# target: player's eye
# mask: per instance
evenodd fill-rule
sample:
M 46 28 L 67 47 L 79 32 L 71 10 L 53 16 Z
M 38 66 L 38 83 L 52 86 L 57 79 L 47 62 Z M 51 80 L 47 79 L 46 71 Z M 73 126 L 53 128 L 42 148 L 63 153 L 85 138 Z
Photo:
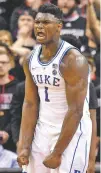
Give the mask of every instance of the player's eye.
M 51 23 L 53 22 L 46 20 L 48 21 L 37 21 L 36 19 L 35 24 L 45 24 L 46 25 Z
M 40 24 L 40 21 L 35 21 L 35 24 Z
M 48 21 L 43 21 L 43 24 L 50 24 L 52 22 Z

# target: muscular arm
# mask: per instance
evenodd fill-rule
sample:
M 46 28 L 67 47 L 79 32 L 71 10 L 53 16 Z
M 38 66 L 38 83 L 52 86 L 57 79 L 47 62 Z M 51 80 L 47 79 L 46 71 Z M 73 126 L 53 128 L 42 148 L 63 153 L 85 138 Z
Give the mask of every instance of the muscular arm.
M 24 62 L 24 71 L 26 75 L 25 88 L 25 96 L 23 106 L 22 115 L 22 119 L 20 132 L 19 145 L 19 149 L 28 149 L 28 150 L 30 149 L 33 138 L 34 130 L 37 122 L 38 116 L 38 95 L 37 88 L 32 79 L 31 75 L 29 71 L 27 62 Z
M 68 104 L 68 111 L 65 117 L 62 128 L 60 136 L 58 140 L 54 149 L 53 153 L 59 154 L 61 155 L 69 144 L 78 127 L 78 126 L 83 115 L 83 109 L 84 101 L 86 96 L 88 80 L 88 64 L 85 58 L 76 50 L 71 50 L 68 55 L 64 58 L 63 62 L 62 62 L 60 67 L 61 73 L 65 81 L 66 89 L 66 93 Z

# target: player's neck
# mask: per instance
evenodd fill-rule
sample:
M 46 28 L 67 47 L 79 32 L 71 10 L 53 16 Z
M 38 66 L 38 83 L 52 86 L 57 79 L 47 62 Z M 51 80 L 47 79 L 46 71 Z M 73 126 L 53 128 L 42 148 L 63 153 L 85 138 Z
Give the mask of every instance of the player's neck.
M 58 41 L 50 43 L 46 45 L 43 45 L 42 48 L 42 54 L 41 55 L 42 59 L 46 59 L 44 60 L 48 61 L 54 56 L 55 56 L 56 53 L 61 43 L 61 40 L 56 40 Z

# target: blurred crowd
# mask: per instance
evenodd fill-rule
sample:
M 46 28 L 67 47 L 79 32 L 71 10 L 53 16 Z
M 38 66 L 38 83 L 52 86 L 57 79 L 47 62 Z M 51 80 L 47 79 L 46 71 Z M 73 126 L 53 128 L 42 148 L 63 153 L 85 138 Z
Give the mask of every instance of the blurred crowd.
M 25 77 L 22 65 L 23 63 L 23 59 L 27 57 L 30 53 L 30 52 L 37 43 L 35 38 L 34 31 L 34 20 L 37 13 L 38 9 L 42 4 L 47 3 L 52 3 L 58 6 L 62 10 L 63 14 L 63 27 L 61 33 L 61 37 L 65 40 L 68 35 L 69 42 L 71 43 L 72 33 L 75 39 L 79 39 L 80 44 L 79 48 L 88 60 L 90 66 L 91 74 L 91 80 L 94 84 L 98 102 L 98 105 L 96 109 L 97 115 L 96 114 L 97 126 L 96 149 L 96 162 L 100 162 L 100 100 L 100 0 L 0 0 L 0 168 L 17 168 L 18 165 L 16 161 L 17 155 L 17 148 L 19 137 L 21 118 L 22 107 L 24 98 L 24 83 Z M 75 44 L 76 47 L 76 41 Z

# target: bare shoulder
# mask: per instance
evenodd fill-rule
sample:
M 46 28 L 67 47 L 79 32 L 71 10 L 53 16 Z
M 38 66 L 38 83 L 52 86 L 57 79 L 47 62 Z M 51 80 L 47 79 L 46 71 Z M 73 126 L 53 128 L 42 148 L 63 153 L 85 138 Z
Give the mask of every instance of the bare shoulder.
M 88 62 L 86 58 L 77 50 L 75 49 L 71 49 L 63 59 L 60 65 L 60 71 L 64 79 L 72 84 L 72 82 L 74 83 L 79 81 L 81 78 L 85 80 L 88 78 Z
M 23 67 L 25 74 L 29 73 L 30 72 L 29 69 L 29 65 L 31 58 L 33 55 L 34 50 L 32 50 L 27 57 L 24 57 L 23 63 Z

